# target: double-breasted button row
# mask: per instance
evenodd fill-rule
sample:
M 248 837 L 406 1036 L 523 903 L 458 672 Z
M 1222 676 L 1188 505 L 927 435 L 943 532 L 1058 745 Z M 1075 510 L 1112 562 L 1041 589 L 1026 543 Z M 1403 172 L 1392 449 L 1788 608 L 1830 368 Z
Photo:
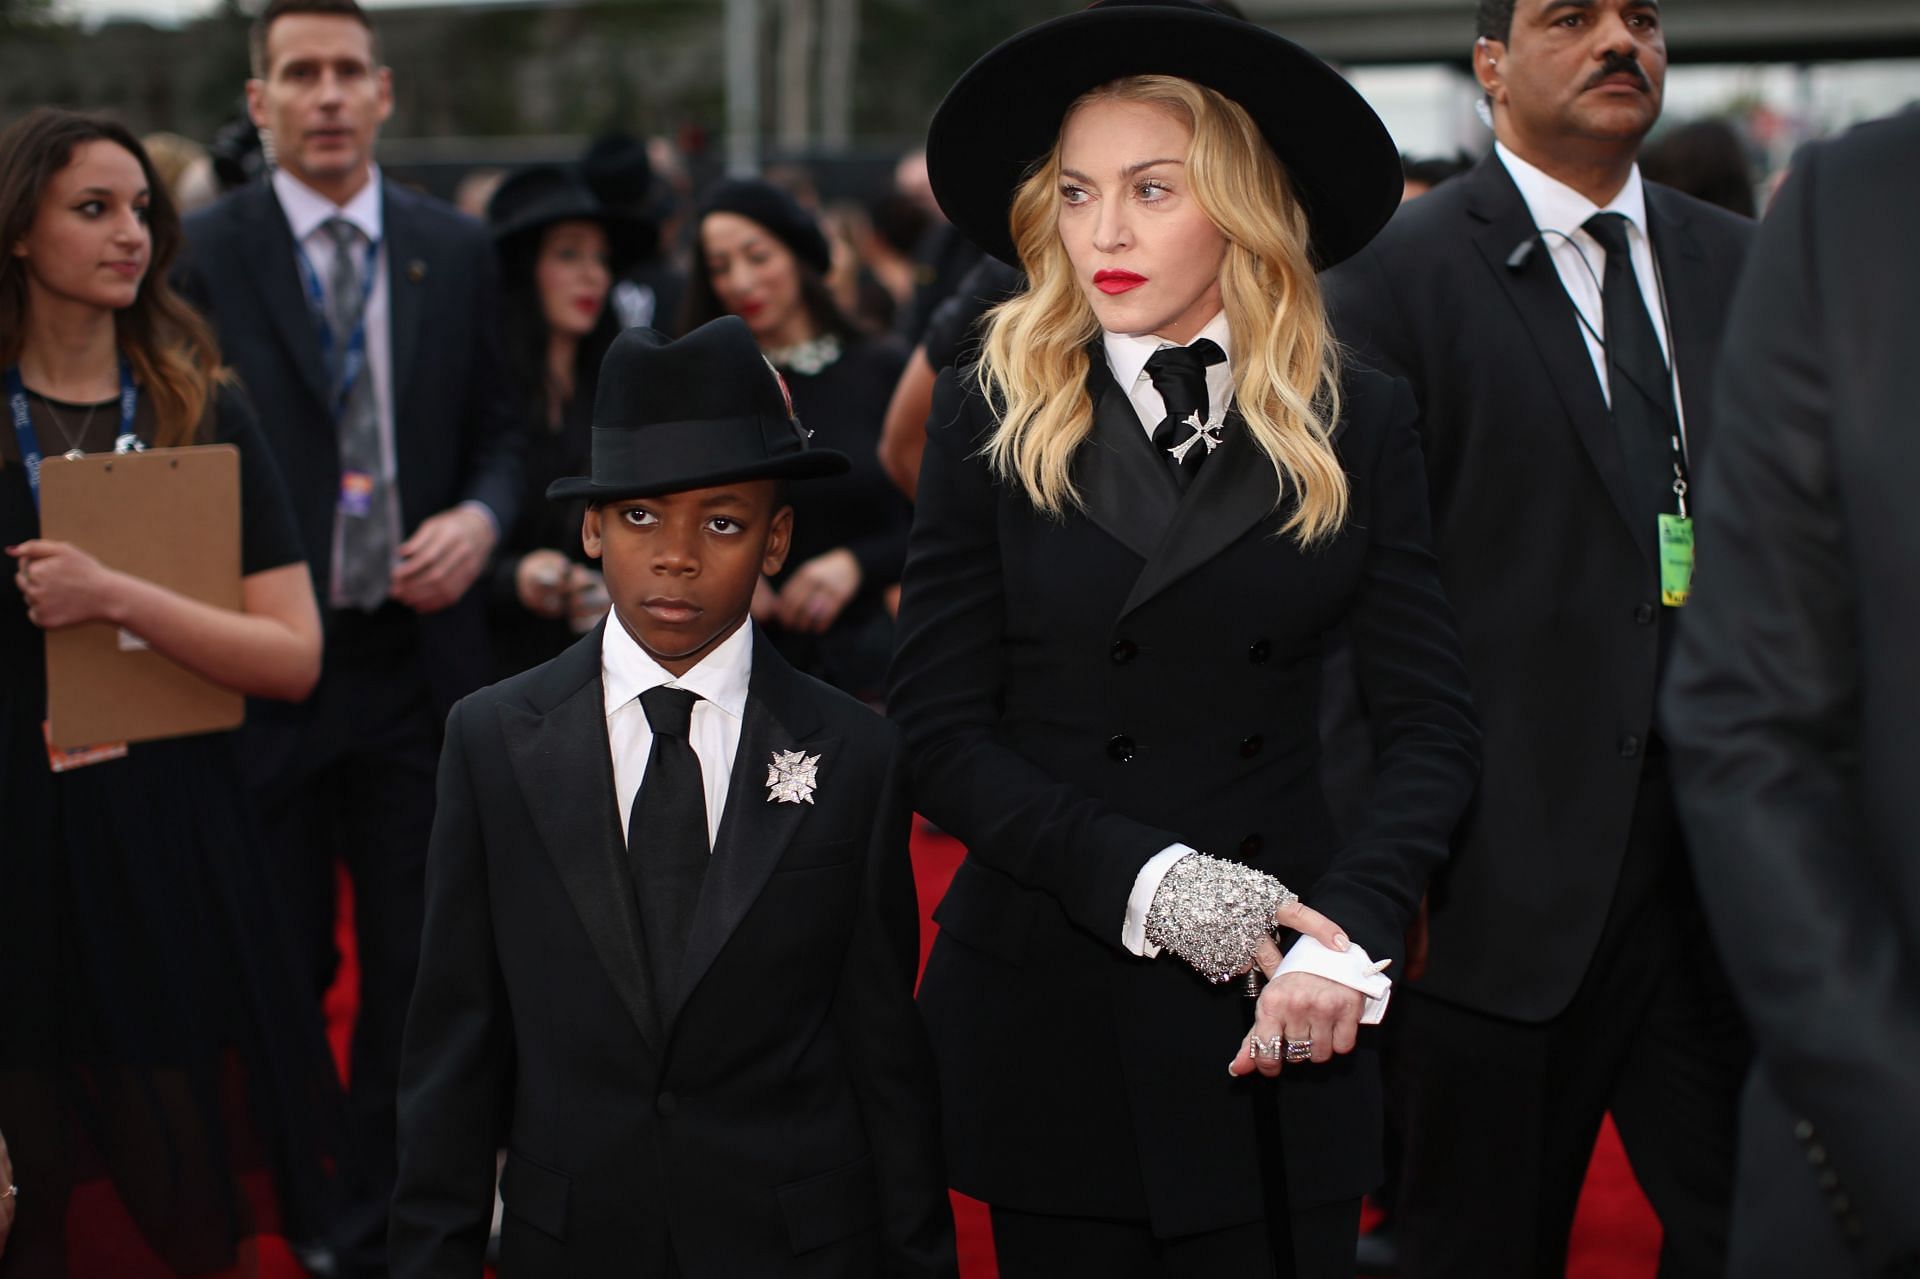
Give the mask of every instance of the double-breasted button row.
M 1136 752 L 1136 744 L 1130 736 L 1120 734 L 1111 737 L 1107 745 L 1107 753 L 1112 760 L 1119 763 L 1131 762 Z
M 1640 739 L 1636 736 L 1630 734 L 1621 736 L 1618 743 L 1618 751 L 1620 756 L 1624 758 L 1635 758 L 1641 753 L 1642 745 Z

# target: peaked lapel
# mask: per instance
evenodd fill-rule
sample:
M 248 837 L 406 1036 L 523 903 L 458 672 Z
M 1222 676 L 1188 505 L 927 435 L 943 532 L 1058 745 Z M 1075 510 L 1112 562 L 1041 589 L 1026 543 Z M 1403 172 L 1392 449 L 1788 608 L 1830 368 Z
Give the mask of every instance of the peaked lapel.
M 813 803 L 772 803 L 765 783 L 773 752 L 798 750 L 820 755 L 819 784 L 824 789 L 834 786 L 836 739 L 817 737 L 821 721 L 808 686 L 756 628 L 753 641 L 753 665 L 742 731 L 729 784 L 728 799 L 690 929 L 678 994 L 665 1011 L 664 1024 L 669 1033 L 677 1016 L 758 897 L 780 859 L 813 808 Z
M 1458 181 L 1468 184 L 1468 213 L 1478 224 L 1472 237 L 1489 271 L 1518 312 L 1574 429 L 1637 546 L 1650 553 L 1649 529 L 1643 535 L 1628 481 L 1626 464 L 1616 429 L 1579 328 L 1579 320 L 1548 254 L 1538 246 L 1520 269 L 1509 269 L 1507 259 L 1538 232 L 1519 190 L 1497 158 L 1490 157 Z
M 414 197 L 384 178 L 382 184 L 382 226 L 386 242 L 386 265 L 391 332 L 393 409 L 396 422 L 406 421 L 405 408 L 415 366 L 426 297 L 427 272 L 412 270 L 413 263 L 425 263 L 428 246 L 415 218 Z
M 1690 458 L 1701 455 L 1712 429 L 1710 389 L 1718 354 L 1718 338 L 1725 315 L 1721 293 L 1700 277 L 1708 270 L 1708 258 L 1691 228 L 1689 211 L 1667 189 L 1648 182 L 1645 186 L 1650 238 L 1658 266 L 1672 349 L 1671 356 L 1678 386 Z
M 601 675 L 602 624 L 556 659 L 528 698 L 529 706 L 502 705 L 498 710 L 509 758 L 547 853 L 554 863 L 595 952 L 646 1042 L 657 1052 L 664 1041 L 663 1022 L 652 993 L 634 883 L 619 822 Z
M 1092 434 L 1077 449 L 1073 464 L 1088 518 L 1144 560 L 1151 555 L 1172 522 L 1182 497 L 1176 481 L 1159 457 L 1130 400 L 1114 380 L 1099 341 L 1090 346 L 1087 390 L 1095 408 Z
M 329 377 L 324 366 L 311 306 L 297 261 L 297 251 L 290 226 L 270 183 L 261 182 L 231 197 L 244 203 L 239 206 L 242 229 L 236 249 L 247 275 L 259 291 L 262 308 L 297 369 L 303 384 L 319 405 L 330 408 Z
M 1276 509 L 1276 477 L 1272 465 L 1252 440 L 1236 406 L 1228 411 L 1222 443 L 1181 497 L 1173 518 L 1120 611 L 1124 617 L 1221 552 Z

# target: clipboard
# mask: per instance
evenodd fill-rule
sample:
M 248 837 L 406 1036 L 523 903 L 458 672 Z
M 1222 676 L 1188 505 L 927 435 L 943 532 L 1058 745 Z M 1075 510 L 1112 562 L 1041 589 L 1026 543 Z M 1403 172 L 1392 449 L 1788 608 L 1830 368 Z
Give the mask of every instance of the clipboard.
M 233 444 L 217 444 L 127 453 L 45 458 L 40 471 L 41 536 L 75 544 L 107 565 L 211 605 L 238 610 L 242 604 L 239 451 Z M 49 734 L 52 746 L 69 750 L 95 743 L 147 741 L 237 728 L 244 718 L 245 698 L 181 667 L 112 623 L 86 623 L 45 633 Z

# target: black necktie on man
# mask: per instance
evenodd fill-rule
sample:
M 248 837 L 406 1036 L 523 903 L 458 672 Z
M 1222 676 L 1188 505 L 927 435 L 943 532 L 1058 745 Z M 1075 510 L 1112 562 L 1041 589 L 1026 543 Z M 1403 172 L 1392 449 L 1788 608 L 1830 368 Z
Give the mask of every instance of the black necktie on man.
M 700 696 L 688 690 L 661 684 L 640 694 L 639 699 L 654 736 L 640 788 L 631 809 L 627 840 L 655 998 L 663 1019 L 672 1006 L 693 918 L 711 853 L 702 770 L 690 741 L 691 713 Z

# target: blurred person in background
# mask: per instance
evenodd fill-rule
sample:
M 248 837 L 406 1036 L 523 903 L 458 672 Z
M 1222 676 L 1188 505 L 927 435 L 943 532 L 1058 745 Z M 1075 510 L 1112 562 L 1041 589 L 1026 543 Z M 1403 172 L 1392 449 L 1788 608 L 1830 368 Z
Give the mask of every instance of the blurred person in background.
M 882 470 L 877 454 L 883 416 L 905 360 L 897 342 L 864 334 L 838 307 L 824 281 L 831 264 L 829 245 L 817 222 L 786 191 L 757 179 L 728 179 L 709 190 L 701 201 L 696 226 L 699 260 L 689 290 L 685 330 L 729 312 L 744 319 L 767 357 L 786 379 L 798 416 L 820 446 L 843 452 L 853 461 L 849 474 L 794 483 L 795 532 L 785 568 L 756 595 L 754 618 L 794 666 L 868 701 L 880 698 L 894 635 L 886 592 L 898 582 L 905 556 L 912 509 Z
M 1662 134 L 1641 151 L 1640 164 L 1645 177 L 1744 217 L 1755 217 L 1754 174 L 1748 150 L 1739 132 L 1725 120 L 1709 119 L 1684 123 Z
M 888 312 L 882 317 L 875 313 L 872 317 L 880 328 L 891 328 L 899 311 L 911 302 L 914 284 L 913 248 L 932 221 L 921 205 L 903 194 L 890 191 L 866 204 L 863 233 L 856 243 L 860 257 L 873 282 L 884 292 Z
M 607 597 L 600 573 L 584 553 L 580 533 L 582 505 L 546 501 L 546 487 L 556 478 L 583 473 L 589 455 L 593 401 L 602 359 L 621 327 L 608 302 L 612 282 L 652 241 L 652 230 L 630 214 L 603 205 L 574 169 L 546 164 L 514 171 L 500 184 L 487 211 L 501 265 L 501 321 L 512 396 L 527 435 L 521 513 L 500 544 L 489 572 L 488 609 L 496 678 L 505 678 L 555 657 L 606 614 Z
M 1699 913 L 1654 704 L 1684 604 L 1694 502 L 1687 481 L 1721 419 L 1713 388 L 1720 341 L 1752 223 L 1641 178 L 1635 155 L 1660 113 L 1668 51 L 1654 0 L 1481 0 L 1472 60 L 1494 122 L 1494 155 L 1403 208 L 1371 246 L 1327 277 L 1336 331 L 1362 361 L 1408 379 L 1418 401 L 1441 575 L 1456 611 L 1487 746 L 1478 797 L 1429 893 L 1427 968 L 1400 1004 L 1407 1132 L 1397 1213 L 1402 1275 L 1543 1279 L 1564 1272 L 1570 1229 L 1595 1140 L 1609 1111 L 1663 1228 L 1661 1274 L 1669 1279 L 1724 1274 L 1737 1093 L 1749 1059 L 1746 1033 Z
M 69 1274 L 69 1232 L 95 1230 L 99 1222 L 69 1212 L 78 1185 L 104 1178 L 147 1246 L 172 1273 L 201 1274 L 236 1266 L 242 1240 L 272 1231 L 305 1238 L 325 1227 L 324 1158 L 338 1092 L 320 1021 L 280 927 L 264 843 L 254 828 L 234 731 L 67 752 L 48 746 L 45 633 L 87 623 L 111 623 L 200 677 L 255 698 L 302 701 L 320 676 L 322 631 L 289 500 L 270 449 L 204 322 L 170 291 L 166 272 L 180 246 L 181 224 L 166 187 L 138 142 L 117 123 L 41 108 L 0 136 L 0 368 L 8 410 L 0 430 L 0 540 L 12 562 L 0 601 L 0 972 L 10 974 L 0 1018 L 0 1126 L 10 1137 L 14 1170 L 0 1169 L 1 1213 L 20 1211 L 0 1273 L 10 1279 Z M 125 451 L 139 447 L 229 443 L 240 452 L 240 608 L 216 608 L 116 570 L 74 545 L 39 538 L 39 468 L 43 457 Z M 279 1222 L 256 1218 L 244 1179 L 264 1168 L 278 1194 Z
M 1458 152 L 1453 156 L 1418 158 L 1402 154 L 1402 168 L 1404 180 L 1402 203 L 1428 193 L 1443 182 L 1465 173 L 1473 167 L 1473 160 L 1464 152 Z
M 146 135 L 142 141 L 160 179 L 170 192 L 177 211 L 183 216 L 213 202 L 221 193 L 211 157 L 207 149 L 193 140 L 174 133 L 162 131 Z
M 491 166 L 482 166 L 468 170 L 460 179 L 455 188 L 453 202 L 460 211 L 475 219 L 484 220 L 491 200 L 507 175 L 507 170 Z
M 491 675 L 481 578 L 500 535 L 518 516 L 523 431 L 504 386 L 494 248 L 484 225 L 385 178 L 373 158 L 378 132 L 392 110 L 393 86 L 365 12 L 352 0 L 272 0 L 251 28 L 249 106 L 278 163 L 269 180 L 245 187 L 188 221 L 183 287 L 216 326 L 223 350 L 258 408 L 263 431 L 285 473 L 323 614 L 326 642 L 323 679 L 310 702 L 296 708 L 259 704 L 248 717 L 246 761 L 280 880 L 281 907 L 318 1002 L 335 978 L 335 863 L 350 876 L 360 982 L 350 1061 L 348 1138 L 341 1165 L 347 1205 L 329 1248 L 342 1276 L 384 1277 L 387 1211 L 395 1172 L 395 1093 L 401 1034 L 417 964 L 437 758 L 447 710 Z
M 1733 307 L 1720 374 L 1724 424 L 1702 474 L 1701 568 L 1662 707 L 1675 754 L 1678 794 L 1706 913 L 1755 1036 L 1758 1056 L 1743 1099 L 1729 1274 L 1744 1279 L 1814 1276 L 1907 1279 L 1920 1274 L 1920 1221 L 1912 1175 L 1920 1134 L 1920 755 L 1920 524 L 1912 494 L 1920 473 L 1920 257 L 1911 222 L 1920 197 L 1920 114 L 1907 113 L 1803 150 L 1764 223 Z
M 656 174 L 650 155 L 653 146 L 623 133 L 610 133 L 595 139 L 582 158 L 581 171 L 591 192 L 609 211 L 623 219 L 623 246 L 629 246 L 615 277 L 611 302 L 619 328 L 648 327 L 673 335 L 683 308 L 688 275 L 673 257 L 662 227 L 672 216 L 676 200 L 669 177 Z

